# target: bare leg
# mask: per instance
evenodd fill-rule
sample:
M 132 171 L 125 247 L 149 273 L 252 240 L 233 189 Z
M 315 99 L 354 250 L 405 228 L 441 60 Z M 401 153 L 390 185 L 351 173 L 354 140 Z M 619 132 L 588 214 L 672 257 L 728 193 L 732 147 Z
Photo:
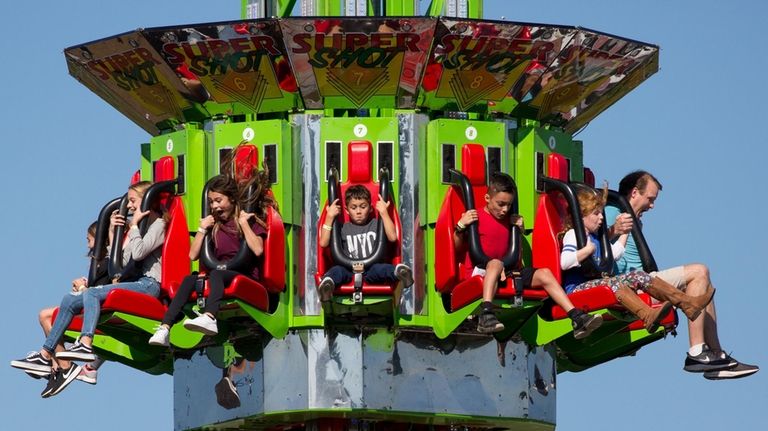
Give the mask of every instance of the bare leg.
M 689 337 L 689 342 L 690 346 L 706 343 L 712 350 L 719 351 L 721 348 L 717 331 L 717 326 L 714 299 L 706 308 L 701 318 L 693 322 L 688 321 Z M 691 264 L 683 266 L 687 285 L 686 290 L 686 294 L 693 296 L 703 295 L 711 286 L 709 271 L 705 265 L 699 264 Z
M 536 269 L 531 282 L 532 287 L 543 288 L 556 304 L 563 308 L 565 312 L 572 310 L 574 306 L 566 294 L 564 290 L 557 281 L 549 269 L 546 268 Z
M 503 273 L 504 269 L 501 261 L 497 259 L 492 259 L 486 266 L 486 273 L 483 282 L 483 301 L 487 302 L 491 302 L 496 294 L 497 286 L 497 282 Z

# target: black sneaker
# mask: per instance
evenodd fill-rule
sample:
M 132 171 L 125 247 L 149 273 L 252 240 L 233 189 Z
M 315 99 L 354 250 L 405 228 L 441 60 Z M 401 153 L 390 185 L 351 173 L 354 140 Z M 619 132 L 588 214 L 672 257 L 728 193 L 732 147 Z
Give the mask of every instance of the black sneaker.
M 28 371 L 41 372 L 46 374 L 50 374 L 52 361 L 43 357 L 39 352 L 30 352 L 25 358 L 11 361 L 10 364 L 13 367 Z
M 64 370 L 60 369 L 51 374 L 46 387 L 41 394 L 44 399 L 56 395 L 62 391 L 72 382 L 77 378 L 81 370 L 81 366 L 73 363 L 68 369 Z
M 572 320 L 574 339 L 582 339 L 590 335 L 593 331 L 601 326 L 603 322 L 603 319 L 601 315 L 592 315 L 585 313 L 581 313 Z
M 240 399 L 236 388 L 229 377 L 223 377 L 215 386 L 215 391 L 218 404 L 227 409 L 232 409 L 240 406 Z
M 737 362 L 737 365 L 731 368 L 722 370 L 712 371 L 705 372 L 703 375 L 705 379 L 714 380 L 733 379 L 747 377 L 759 371 L 759 366 Z
M 483 312 L 479 317 L 477 330 L 481 333 L 493 333 L 503 331 L 505 327 L 497 318 L 494 313 L 487 312 Z
M 88 362 L 92 362 L 96 359 L 96 355 L 93 352 L 93 348 L 82 344 L 78 341 L 71 346 L 65 350 L 56 354 L 56 358 L 60 359 L 69 360 L 76 360 Z
M 734 367 L 739 363 L 727 355 L 723 354 L 719 355 L 714 352 L 705 344 L 702 351 L 699 355 L 693 356 L 687 354 L 684 366 L 684 370 L 690 372 L 702 372 L 723 370 Z
M 44 379 L 42 378 L 48 379 L 51 373 L 50 372 L 34 371 L 26 370 L 25 373 L 30 377 L 34 379 Z

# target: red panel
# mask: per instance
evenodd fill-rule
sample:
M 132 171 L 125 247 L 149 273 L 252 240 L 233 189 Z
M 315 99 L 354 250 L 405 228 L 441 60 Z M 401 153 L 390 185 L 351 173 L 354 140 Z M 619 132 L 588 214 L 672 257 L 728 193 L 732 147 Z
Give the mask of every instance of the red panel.
M 262 282 L 271 293 L 278 293 L 284 291 L 285 287 L 285 276 L 286 272 L 285 253 L 285 230 L 283 222 L 278 212 L 270 207 L 267 212 L 267 218 L 266 222 L 268 226 L 267 235 L 264 246 L 263 263 L 261 274 L 262 278 Z
M 482 186 L 482 190 L 483 196 L 486 192 L 487 185 L 486 180 L 486 163 L 484 147 L 478 144 L 468 144 L 463 144 L 462 151 L 462 172 L 469 180 L 473 186 Z M 479 206 L 480 204 L 476 199 L 476 205 Z
M 532 263 L 535 268 L 548 268 L 559 282 L 561 281 L 560 254 L 561 252 L 561 247 L 559 235 L 563 227 L 560 213 L 556 207 L 554 201 L 550 195 L 544 194 L 540 196 L 538 208 L 536 214 L 532 236 Z
M 584 167 L 584 180 L 583 182 L 592 187 L 595 187 L 595 176 L 591 169 L 587 167 Z
M 235 178 L 239 181 L 246 181 L 251 178 L 254 170 L 258 168 L 259 158 L 258 153 L 258 149 L 256 146 L 248 144 L 249 145 L 242 145 L 238 146 L 234 157 L 235 169 Z
M 482 298 L 483 280 L 482 276 L 474 276 L 456 285 L 451 294 L 451 309 L 452 311 L 468 305 L 477 300 Z M 498 289 L 495 298 L 511 298 L 515 296 L 516 290 L 512 279 L 507 279 L 507 281 L 498 285 Z M 547 294 L 544 290 L 538 289 L 525 289 L 522 297 L 526 300 L 536 300 L 540 301 L 548 298 Z
M 568 169 L 568 165 L 567 161 L 563 155 L 556 153 L 550 153 L 548 156 L 548 176 L 552 178 L 567 182 L 569 181 Z
M 137 183 L 141 181 L 141 172 L 142 171 L 138 170 L 132 175 L 130 183 L 132 185 Z
M 153 178 L 154 182 L 167 181 L 173 180 L 176 178 L 175 169 L 175 161 L 174 157 L 170 156 L 164 156 L 156 161 L 154 164 L 154 169 Z
M 234 298 L 239 299 L 263 311 L 269 310 L 269 298 L 266 288 L 258 282 L 247 277 L 239 275 L 235 277 L 228 287 L 224 291 L 223 298 Z
M 448 293 L 459 280 L 459 263 L 463 261 L 463 253 L 461 253 L 461 261 L 458 255 L 460 253 L 455 249 L 453 237 L 455 226 L 465 208 L 462 200 L 456 188 L 451 186 L 444 200 L 436 222 L 435 231 L 435 275 L 436 291 L 443 293 Z
M 605 286 L 600 286 L 594 288 L 569 294 L 568 296 L 574 306 L 588 312 L 603 309 L 617 305 L 615 296 L 609 287 Z M 567 314 L 558 304 L 551 307 L 551 319 L 558 320 L 567 318 Z
M 184 277 L 190 273 L 190 266 L 191 262 L 189 256 L 190 244 L 188 227 L 181 198 L 177 196 L 173 198 L 169 211 L 171 219 L 166 228 L 165 241 L 163 245 L 161 270 L 162 274 L 161 289 L 164 291 L 164 295 L 172 298 Z
M 148 295 L 132 291 L 120 289 L 111 290 L 101 307 L 101 314 L 105 315 L 110 312 L 116 311 L 160 321 L 163 317 L 166 311 L 166 306 L 158 299 Z
M 350 141 L 348 145 L 348 183 L 370 183 L 372 178 L 372 144 L 368 141 Z

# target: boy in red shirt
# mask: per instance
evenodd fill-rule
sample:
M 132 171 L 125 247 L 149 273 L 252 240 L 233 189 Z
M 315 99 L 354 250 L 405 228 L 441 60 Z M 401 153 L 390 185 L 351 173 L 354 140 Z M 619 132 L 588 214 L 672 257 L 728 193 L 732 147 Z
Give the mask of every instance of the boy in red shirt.
M 490 175 L 488 189 L 485 197 L 486 205 L 479 210 L 469 210 L 462 214 L 454 233 L 454 243 L 457 248 L 465 247 L 465 234 L 468 225 L 477 222 L 480 244 L 485 254 L 491 258 L 484 269 L 473 266 L 468 252 L 464 264 L 467 278 L 476 275 L 483 275 L 483 301 L 481 305 L 483 310 L 479 317 L 478 331 L 482 333 L 492 333 L 502 331 L 504 326 L 494 314 L 492 301 L 497 291 L 497 282 L 506 280 L 507 274 L 501 260 L 509 248 L 509 231 L 512 225 L 516 225 L 523 229 L 523 217 L 509 212 L 516 197 L 516 186 L 513 179 L 508 174 L 497 172 Z M 549 269 L 525 267 L 520 271 L 523 287 L 543 288 L 551 298 L 566 311 L 572 321 L 575 339 L 585 338 L 602 324 L 602 317 L 598 315 L 590 315 L 579 309 L 575 308 L 554 276 Z

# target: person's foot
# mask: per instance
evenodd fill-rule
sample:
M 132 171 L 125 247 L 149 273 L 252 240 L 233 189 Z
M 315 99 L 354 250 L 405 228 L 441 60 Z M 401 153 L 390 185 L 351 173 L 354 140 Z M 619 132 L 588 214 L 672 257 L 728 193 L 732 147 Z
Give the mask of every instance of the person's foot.
M 601 315 L 592 315 L 582 312 L 572 319 L 573 332 L 575 340 L 582 339 L 588 336 L 596 329 L 602 325 L 603 319 Z
M 402 283 L 403 288 L 407 288 L 414 284 L 413 274 L 410 267 L 402 263 L 399 264 L 397 264 L 394 271 L 395 275 Z
M 218 404 L 227 409 L 231 409 L 239 407 L 241 403 L 240 402 L 239 395 L 235 386 L 228 376 L 222 378 L 215 386 L 215 392 Z
M 204 313 L 193 319 L 186 320 L 183 325 L 186 329 L 191 331 L 200 332 L 206 335 L 212 336 L 218 334 L 217 322 L 215 318 L 212 317 L 206 313 Z
M 60 369 L 52 373 L 49 379 L 46 387 L 41 394 L 44 399 L 56 395 L 62 391 L 79 376 L 81 368 L 78 364 L 72 363 L 69 368 L 64 370 Z
M 63 351 L 56 353 L 56 359 L 73 360 L 77 360 L 86 362 L 90 362 L 95 361 L 96 357 L 91 346 L 88 346 L 77 341 L 72 345 Z
M 27 370 L 24 372 L 30 377 L 34 379 L 46 379 L 50 376 L 50 372 L 37 371 L 33 371 Z
M 25 358 L 11 361 L 10 366 L 27 371 L 40 372 L 47 374 L 51 374 L 52 359 L 47 359 L 39 352 L 29 352 Z
M 737 365 L 731 368 L 720 370 L 704 372 L 703 377 L 710 380 L 717 380 L 743 378 L 749 376 L 759 371 L 759 366 L 742 363 L 737 361 Z
M 76 379 L 89 384 L 95 385 L 97 382 L 98 370 L 90 368 L 88 365 L 81 367 L 81 370 Z
M 169 328 L 162 325 L 157 328 L 157 329 L 148 342 L 151 345 L 167 347 L 169 346 Z
M 504 330 L 504 326 L 497 318 L 493 313 L 488 312 L 484 312 L 479 315 L 477 331 L 481 333 L 493 333 L 498 332 Z
M 684 370 L 690 372 L 698 372 L 717 371 L 732 368 L 738 365 L 738 361 L 733 360 L 730 356 L 724 354 L 718 355 L 706 345 L 704 345 L 700 354 L 693 356 L 688 352 L 686 358 L 684 365 Z
M 324 277 L 319 284 L 317 288 L 318 294 L 321 302 L 327 302 L 331 300 L 333 296 L 333 292 L 335 288 L 335 284 L 330 277 Z

